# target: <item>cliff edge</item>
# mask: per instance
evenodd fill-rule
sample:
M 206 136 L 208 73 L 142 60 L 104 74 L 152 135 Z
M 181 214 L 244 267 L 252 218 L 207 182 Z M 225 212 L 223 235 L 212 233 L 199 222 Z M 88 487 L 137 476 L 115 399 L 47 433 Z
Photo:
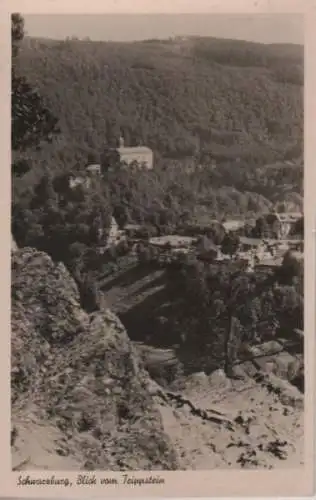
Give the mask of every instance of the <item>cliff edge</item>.
M 12 252 L 11 375 L 12 429 L 11 433 L 12 467 L 16 470 L 46 469 L 91 470 L 96 469 L 119 470 L 173 470 L 178 468 L 177 455 L 170 440 L 163 430 L 161 416 L 148 389 L 148 380 L 123 326 L 116 316 L 109 311 L 87 314 L 80 306 L 78 289 L 64 265 L 54 263 L 48 255 L 30 248 L 25 248 Z

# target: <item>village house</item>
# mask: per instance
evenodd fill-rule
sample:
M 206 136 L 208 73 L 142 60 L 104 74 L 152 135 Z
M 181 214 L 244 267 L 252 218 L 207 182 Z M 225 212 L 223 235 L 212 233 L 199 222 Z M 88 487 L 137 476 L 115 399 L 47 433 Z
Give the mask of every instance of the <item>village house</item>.
M 242 258 L 249 259 L 254 259 L 255 263 L 268 258 L 272 258 L 276 254 L 275 250 L 269 240 L 265 240 L 257 238 L 240 237 L 239 242 L 239 247 L 236 253 L 237 257 Z
M 87 174 L 91 177 L 97 177 L 101 175 L 101 168 L 100 164 L 88 164 L 86 168 L 86 170 Z
M 87 180 L 85 177 L 81 176 L 76 176 L 72 174 L 71 174 L 69 178 L 69 186 L 71 189 L 75 189 L 77 186 L 87 184 Z
M 206 249 L 197 249 L 196 255 L 198 259 L 206 262 L 221 261 L 221 254 L 217 246 L 213 244 L 213 245 Z
M 286 239 L 291 233 L 292 229 L 295 225 L 304 215 L 300 212 L 286 212 L 282 213 L 275 211 L 273 214 L 268 214 L 265 216 L 271 218 L 271 215 L 275 216 L 272 225 L 272 232 L 280 239 Z
M 229 263 L 227 263 L 226 259 L 221 260 L 217 259 L 215 260 L 214 264 L 218 269 L 219 270 L 225 270 L 228 268 L 232 271 L 253 272 L 253 269 L 248 259 L 244 259 L 240 258 L 240 259 L 233 260 L 229 260 Z
M 282 265 L 283 259 L 279 257 L 280 258 L 275 258 L 265 259 L 261 261 L 256 263 L 255 267 L 255 271 L 265 271 L 269 270 L 274 271 L 274 270 Z
M 131 237 L 135 236 L 135 234 L 139 233 L 142 231 L 143 227 L 141 224 L 135 224 L 129 223 L 124 226 L 124 231 L 125 231 L 127 236 Z
M 265 245 L 263 240 L 259 238 L 253 238 L 245 237 L 241 236 L 239 240 L 239 252 L 248 252 L 252 250 L 260 251 L 261 250 L 265 249 Z
M 234 220 L 230 219 L 228 220 L 224 220 L 226 221 L 222 222 L 222 225 L 227 232 L 233 231 L 237 231 L 245 226 L 245 221 L 239 220 Z
M 109 230 L 108 241 L 116 241 L 116 239 L 119 233 L 119 227 L 117 222 L 115 218 L 112 215 L 111 220 L 110 228 Z
M 176 235 L 165 235 L 167 236 L 153 237 L 149 239 L 149 244 L 154 247 L 163 248 L 169 247 L 171 249 L 185 249 L 190 247 L 196 242 L 196 238 L 189 237 Z
M 117 245 L 126 238 L 126 234 L 124 230 L 120 230 L 117 222 L 115 218 L 112 215 L 111 221 L 108 238 L 107 243 L 107 247 L 113 246 Z
M 91 186 L 92 180 L 93 179 L 98 178 L 101 174 L 101 166 L 98 164 L 88 164 L 86 167 L 85 172 L 86 170 L 86 175 L 76 175 L 73 173 L 70 174 L 69 183 L 69 187 L 72 189 L 76 188 L 77 186 L 82 185 L 88 188 Z
M 208 219 L 204 218 L 203 222 L 189 223 L 182 225 L 179 229 L 179 234 L 187 236 L 196 236 L 207 235 L 210 231 L 218 229 L 224 229 L 222 224 L 218 220 L 214 219 Z

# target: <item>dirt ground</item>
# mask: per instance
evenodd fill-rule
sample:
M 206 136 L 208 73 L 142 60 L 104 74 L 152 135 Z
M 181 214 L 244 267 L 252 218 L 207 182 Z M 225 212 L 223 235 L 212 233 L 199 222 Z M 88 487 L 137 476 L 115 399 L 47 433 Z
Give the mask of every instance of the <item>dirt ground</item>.
M 168 405 L 158 397 L 155 398 L 162 417 L 165 432 L 169 435 L 181 459 L 181 468 L 193 470 L 224 468 L 296 468 L 303 465 L 303 448 L 304 444 L 303 421 L 304 416 L 302 395 L 297 388 L 286 382 L 274 377 L 271 385 L 268 378 L 263 384 L 248 376 L 242 380 L 228 380 L 222 371 L 218 370 L 208 377 L 203 373 L 195 374 L 187 378 L 181 393 L 194 403 L 194 407 L 218 412 L 234 424 L 229 426 L 202 418 L 187 404 L 172 403 Z M 282 387 L 282 393 L 277 389 Z

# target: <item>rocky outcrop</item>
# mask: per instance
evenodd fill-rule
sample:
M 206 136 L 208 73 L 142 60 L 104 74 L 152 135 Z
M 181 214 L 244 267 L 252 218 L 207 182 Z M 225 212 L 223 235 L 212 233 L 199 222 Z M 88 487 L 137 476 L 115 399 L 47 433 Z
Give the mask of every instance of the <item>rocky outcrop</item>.
M 160 415 L 149 392 L 147 376 L 139 365 L 137 356 L 122 324 L 110 311 L 99 312 L 89 315 L 80 308 L 78 287 L 63 265 L 54 263 L 47 254 L 25 247 L 12 253 L 12 369 L 11 380 L 12 392 L 12 443 L 13 466 L 19 468 L 137 470 L 174 469 L 178 468 L 177 457 L 169 439 L 164 433 Z

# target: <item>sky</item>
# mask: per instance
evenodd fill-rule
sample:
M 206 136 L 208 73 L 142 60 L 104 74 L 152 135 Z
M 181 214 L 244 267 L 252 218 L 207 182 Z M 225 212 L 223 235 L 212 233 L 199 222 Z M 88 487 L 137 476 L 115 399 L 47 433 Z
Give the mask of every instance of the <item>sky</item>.
M 112 14 L 25 14 L 25 28 L 28 36 L 62 39 L 73 36 L 80 38 L 88 37 L 92 40 L 130 41 L 154 38 L 166 38 L 178 35 L 183 36 L 195 35 L 244 40 L 265 43 L 291 43 L 304 44 L 304 29 L 303 18 L 297 14 L 284 14 L 254 14 L 250 15 L 238 14 Z

